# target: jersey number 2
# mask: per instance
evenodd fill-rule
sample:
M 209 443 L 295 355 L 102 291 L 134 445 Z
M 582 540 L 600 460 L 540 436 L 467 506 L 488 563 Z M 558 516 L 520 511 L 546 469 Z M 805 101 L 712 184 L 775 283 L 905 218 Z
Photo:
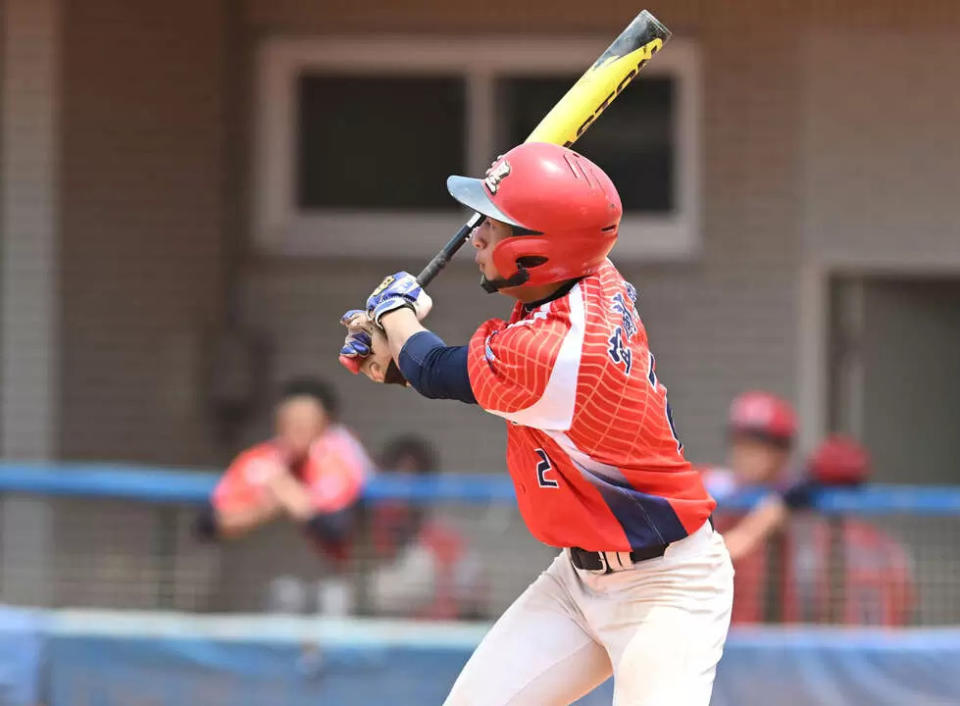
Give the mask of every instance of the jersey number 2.
M 537 448 L 535 452 L 541 459 L 536 468 L 538 481 L 538 485 L 542 488 L 559 488 L 559 482 L 555 480 L 546 477 L 546 473 L 552 469 L 552 465 L 549 458 L 543 449 Z

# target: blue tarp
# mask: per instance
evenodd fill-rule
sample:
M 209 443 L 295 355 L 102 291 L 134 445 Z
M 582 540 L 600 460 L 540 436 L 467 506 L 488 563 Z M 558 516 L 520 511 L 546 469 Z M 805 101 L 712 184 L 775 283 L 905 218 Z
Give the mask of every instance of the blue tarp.
M 43 651 L 46 628 L 46 621 L 43 612 L 0 606 L 0 706 L 33 706 L 41 702 L 41 683 L 43 676 Z
M 960 629 L 847 629 L 770 627 L 753 629 L 740 628 L 732 633 L 719 669 L 711 706 L 740 706 L 750 704 L 774 704 L 782 706 L 944 706 L 960 704 Z
M 74 636 L 54 638 L 51 643 L 51 706 L 73 706 L 81 693 L 89 706 L 132 706 L 136 704 L 203 704 L 207 706 L 271 706 L 364 705 L 421 706 L 441 703 L 470 649 L 393 647 L 383 649 L 223 643 L 200 643 L 189 640 L 106 639 Z M 943 706 L 960 703 L 960 633 L 905 635 L 901 646 L 893 635 L 878 642 L 834 636 L 787 638 L 770 633 L 760 636 L 732 635 L 717 678 L 713 706 Z M 610 682 L 580 702 L 578 706 L 598 706 L 612 703 Z
M 440 704 L 484 627 L 258 617 L 220 617 L 129 613 L 49 612 L 0 609 L 0 706 L 34 706 L 41 701 L 50 706 L 317 706 L 362 705 L 421 706 Z M 960 628 L 891 630 L 808 627 L 767 627 L 732 631 L 718 674 L 712 706 L 943 706 L 960 703 Z M 599 706 L 612 701 L 609 681 L 577 706 Z

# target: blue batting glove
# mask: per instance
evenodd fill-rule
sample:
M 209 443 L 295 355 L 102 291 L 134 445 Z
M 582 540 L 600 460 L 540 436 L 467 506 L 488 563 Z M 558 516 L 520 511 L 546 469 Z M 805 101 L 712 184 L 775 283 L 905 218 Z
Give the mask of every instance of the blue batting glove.
M 359 325 L 359 321 L 358 317 L 366 317 L 366 310 L 362 309 L 349 309 L 340 317 L 340 323 L 345 326 L 349 327 L 353 325 Z
M 382 327 L 380 319 L 385 314 L 400 308 L 410 308 L 420 321 L 426 317 L 432 307 L 432 300 L 419 284 L 414 276 L 406 272 L 399 272 L 385 278 L 369 297 L 367 301 L 367 312 L 375 323 Z
M 372 354 L 372 340 L 368 329 L 370 320 L 365 310 L 358 309 L 348 310 L 339 321 L 346 327 L 348 332 L 343 345 L 339 352 L 339 362 L 354 374 L 359 373 L 364 359 Z
M 365 331 L 358 331 L 347 336 L 343 346 L 340 350 L 339 355 L 352 358 L 364 358 L 370 355 L 372 351 L 372 341 L 370 335 Z

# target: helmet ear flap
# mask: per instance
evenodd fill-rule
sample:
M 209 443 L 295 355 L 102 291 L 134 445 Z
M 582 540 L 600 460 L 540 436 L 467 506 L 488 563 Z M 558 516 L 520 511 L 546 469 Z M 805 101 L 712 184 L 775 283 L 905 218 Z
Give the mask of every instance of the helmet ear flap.
M 549 258 L 541 255 L 531 255 L 527 256 L 522 256 L 516 259 L 517 266 L 527 269 L 533 268 L 545 264 L 549 261 Z
M 496 245 L 493 254 L 493 260 L 502 277 L 509 278 L 520 271 L 534 269 L 547 263 L 550 259 L 542 253 L 546 250 L 544 239 L 535 235 L 527 236 L 506 238 Z

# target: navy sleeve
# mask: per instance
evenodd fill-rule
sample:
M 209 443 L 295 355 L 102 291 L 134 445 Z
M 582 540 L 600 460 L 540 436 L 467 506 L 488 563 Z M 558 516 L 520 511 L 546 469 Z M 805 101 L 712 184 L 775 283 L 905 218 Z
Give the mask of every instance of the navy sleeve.
M 421 331 L 407 339 L 398 357 L 398 366 L 406 379 L 414 389 L 424 396 L 433 399 L 453 399 L 468 403 L 475 404 L 476 400 L 469 382 L 467 346 L 447 347 L 440 338 L 430 331 Z
M 793 511 L 798 510 L 809 509 L 813 504 L 817 496 L 820 489 L 820 485 L 813 481 L 808 480 L 795 483 L 781 492 L 781 496 L 786 506 Z

